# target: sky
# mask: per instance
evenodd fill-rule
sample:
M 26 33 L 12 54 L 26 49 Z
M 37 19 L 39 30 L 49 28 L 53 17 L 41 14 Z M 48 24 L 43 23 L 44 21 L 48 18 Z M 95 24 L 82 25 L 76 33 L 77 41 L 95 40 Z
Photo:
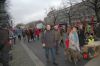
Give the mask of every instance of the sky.
M 10 14 L 14 23 L 14 24 L 23 23 L 25 24 L 29 22 L 39 20 L 43 20 L 44 18 L 45 16 L 46 18 L 46 15 L 50 7 L 56 7 L 57 8 L 61 6 L 62 0 L 9 0 L 9 4 L 8 8 L 9 6 L 8 11 Z
M 9 7 L 8 11 L 9 11 L 11 16 L 14 23 L 15 24 L 21 23 L 25 23 L 25 24 L 31 21 L 41 20 L 45 19 L 43 18 L 46 17 L 47 12 L 49 8 L 55 6 L 53 7 L 57 7 L 61 5 L 61 0 L 9 0 Z

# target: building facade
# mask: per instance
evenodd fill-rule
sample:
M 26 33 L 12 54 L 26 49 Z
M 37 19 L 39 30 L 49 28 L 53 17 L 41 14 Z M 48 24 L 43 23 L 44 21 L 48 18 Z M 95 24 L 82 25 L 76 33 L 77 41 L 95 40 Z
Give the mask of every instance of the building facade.
M 81 2 L 81 3 L 76 4 L 72 6 L 71 7 L 63 8 L 63 9 L 60 9 L 56 11 L 57 17 L 56 18 L 57 20 L 56 20 L 56 23 L 68 23 L 71 22 L 71 23 L 74 23 L 74 22 L 84 22 L 84 21 L 91 22 L 92 16 L 94 16 L 94 21 L 98 20 L 96 19 L 96 16 L 95 16 L 95 11 L 89 7 L 85 5 L 85 2 Z M 44 20 L 46 23 L 52 23 L 53 20 L 53 16 L 52 16 L 51 12 L 49 12 L 46 18 L 44 18 Z M 100 6 L 100 4 L 98 6 Z M 70 16 L 70 19 L 69 19 Z M 70 20 L 70 21 L 69 21 Z

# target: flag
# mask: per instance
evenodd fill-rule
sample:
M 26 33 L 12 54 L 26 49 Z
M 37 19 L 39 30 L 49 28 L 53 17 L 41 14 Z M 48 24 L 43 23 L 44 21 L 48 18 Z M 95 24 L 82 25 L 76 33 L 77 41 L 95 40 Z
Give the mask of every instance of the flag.
M 94 34 L 94 16 L 91 17 L 91 23 L 92 31 Z

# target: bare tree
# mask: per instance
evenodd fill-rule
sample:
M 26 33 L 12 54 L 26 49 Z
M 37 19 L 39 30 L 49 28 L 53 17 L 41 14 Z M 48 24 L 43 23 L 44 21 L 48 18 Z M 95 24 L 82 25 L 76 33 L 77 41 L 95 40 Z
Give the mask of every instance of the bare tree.
M 72 16 L 71 12 L 72 10 L 72 6 L 76 4 L 77 3 L 79 2 L 76 0 L 62 0 L 63 8 L 64 8 L 64 12 L 63 12 L 65 17 L 68 18 L 70 26 L 72 23 L 71 18 Z
M 47 25 L 47 21 L 46 20 L 47 16 L 44 18 L 45 25 Z M 46 16 L 48 13 L 48 10 L 47 9 L 44 9 L 45 11 Z
M 53 21 L 54 26 L 55 25 L 57 21 L 58 17 L 58 10 L 53 7 L 51 7 L 50 10 L 50 12 L 49 12 Z
M 100 22 L 100 14 L 99 16 L 100 10 L 100 0 L 82 0 L 86 6 L 87 6 L 92 9 L 95 13 L 96 19 L 97 17 L 97 22 Z
M 95 13 L 95 16 L 97 20 L 98 25 L 95 29 L 96 36 L 99 37 L 100 37 L 100 31 L 98 31 L 100 28 L 100 14 L 99 16 L 100 10 L 100 0 L 82 0 L 84 3 L 86 7 L 87 5 L 87 7 L 92 9 Z

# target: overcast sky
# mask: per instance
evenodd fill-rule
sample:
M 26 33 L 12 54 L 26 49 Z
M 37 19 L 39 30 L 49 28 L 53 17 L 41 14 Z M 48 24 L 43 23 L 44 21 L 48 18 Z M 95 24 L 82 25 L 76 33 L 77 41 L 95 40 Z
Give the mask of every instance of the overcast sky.
M 12 16 L 15 23 L 15 24 L 22 23 L 27 23 L 31 21 L 39 20 L 43 20 L 46 15 L 46 9 L 47 11 L 50 7 L 55 6 L 60 6 L 61 2 L 61 0 L 10 0 L 9 5 L 10 3 L 9 10 Z
M 9 4 L 9 10 L 13 18 L 13 22 L 14 20 L 15 24 L 22 23 L 27 23 L 31 21 L 39 20 L 43 20 L 46 15 L 46 9 L 48 11 L 49 8 L 53 6 L 55 7 L 59 7 L 61 4 L 62 0 L 8 0 L 10 1 Z

